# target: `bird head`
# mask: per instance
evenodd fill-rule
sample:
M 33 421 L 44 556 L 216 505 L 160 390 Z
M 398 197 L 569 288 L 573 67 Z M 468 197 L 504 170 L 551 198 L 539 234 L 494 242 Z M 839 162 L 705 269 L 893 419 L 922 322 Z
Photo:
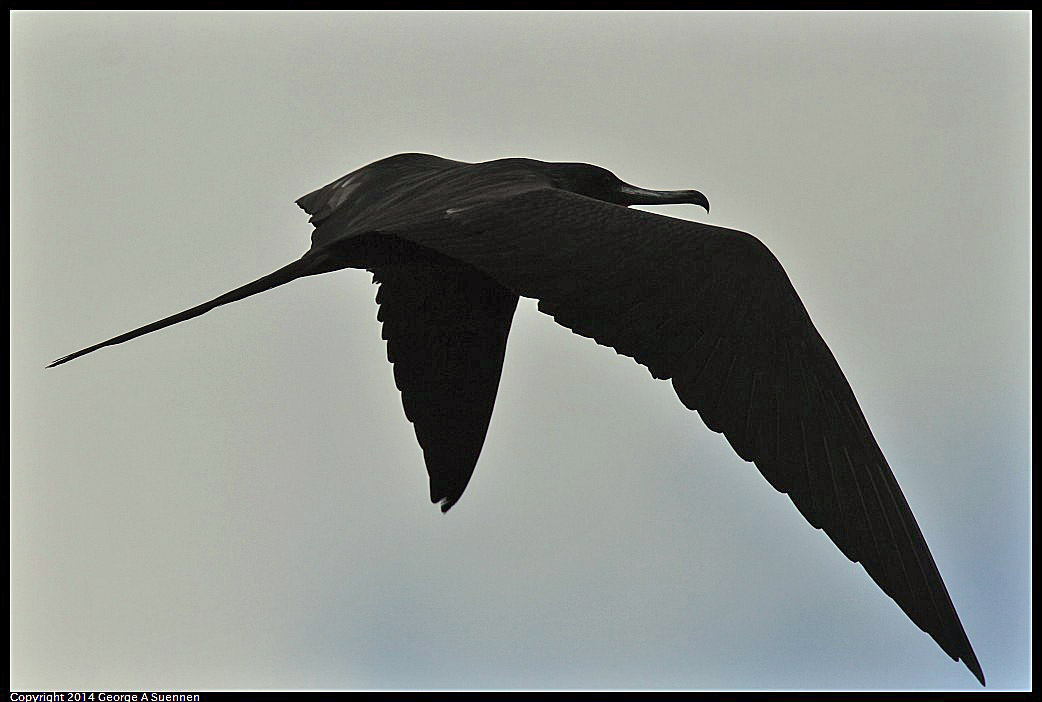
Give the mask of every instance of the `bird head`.
M 556 186 L 562 189 L 607 202 L 625 206 L 634 205 L 669 204 L 678 204 L 685 203 L 699 205 L 709 212 L 709 202 L 705 195 L 695 190 L 658 191 L 645 189 L 625 183 L 608 170 L 594 165 L 579 163 L 558 163 L 551 165 L 550 174 Z

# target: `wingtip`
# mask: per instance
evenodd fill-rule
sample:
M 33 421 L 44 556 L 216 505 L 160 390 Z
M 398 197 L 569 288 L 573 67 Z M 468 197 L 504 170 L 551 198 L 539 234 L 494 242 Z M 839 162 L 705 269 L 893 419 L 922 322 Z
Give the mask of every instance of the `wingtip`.
M 432 489 L 430 497 L 432 503 L 438 505 L 442 513 L 445 513 L 454 506 L 462 494 L 450 495 L 444 491 L 436 491 Z
M 986 687 L 985 677 L 982 669 L 975 655 L 971 650 L 969 654 L 962 657 L 962 661 L 983 687 Z
M 438 498 L 432 498 L 432 503 L 438 504 L 442 513 L 447 513 L 450 508 L 455 505 L 459 498 L 440 497 Z

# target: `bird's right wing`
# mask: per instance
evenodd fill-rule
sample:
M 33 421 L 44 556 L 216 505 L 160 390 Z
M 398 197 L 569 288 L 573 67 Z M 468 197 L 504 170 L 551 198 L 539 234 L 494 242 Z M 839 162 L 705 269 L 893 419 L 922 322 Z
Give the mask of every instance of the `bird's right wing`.
M 539 308 L 565 326 L 644 364 L 656 378 L 670 379 L 683 404 L 699 413 L 709 428 L 724 434 L 741 458 L 752 461 L 774 488 L 787 493 L 810 524 L 823 530 L 850 560 L 860 562 L 877 584 L 954 659 L 961 659 L 983 684 L 983 674 L 923 536 L 837 362 L 815 328 L 780 264 L 763 244 L 748 234 L 617 206 L 559 190 L 541 189 L 470 207 L 452 209 L 436 222 L 383 230 L 476 267 L 516 293 L 539 300 Z

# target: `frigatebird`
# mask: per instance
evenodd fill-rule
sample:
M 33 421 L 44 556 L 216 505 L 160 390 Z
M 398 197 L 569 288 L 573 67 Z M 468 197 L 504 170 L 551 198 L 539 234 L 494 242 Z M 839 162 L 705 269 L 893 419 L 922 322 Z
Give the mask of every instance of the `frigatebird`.
M 809 523 L 825 532 L 849 560 L 860 563 L 881 589 L 954 660 L 961 660 L 983 685 L 984 675 L 924 538 L 839 365 L 812 322 L 780 263 L 761 241 L 742 232 L 630 209 L 630 205 L 691 203 L 709 210 L 708 199 L 696 190 L 652 191 L 626 184 L 606 169 L 583 163 L 551 163 L 517 157 L 471 164 L 412 152 L 392 156 L 362 167 L 297 200 L 314 226 L 311 248 L 297 261 L 215 299 L 56 360 L 49 367 L 169 326 L 298 278 L 348 268 L 368 269 L 378 284 L 379 318 L 407 419 L 412 422 L 429 472 L 431 500 L 447 512 L 460 498 L 475 468 L 488 428 L 500 380 L 508 334 L 519 296 L 538 299 L 538 308 L 564 326 L 644 365 L 655 379 L 670 379 L 681 402 L 727 439 L 740 458 L 753 462 L 775 490 L 786 493 Z

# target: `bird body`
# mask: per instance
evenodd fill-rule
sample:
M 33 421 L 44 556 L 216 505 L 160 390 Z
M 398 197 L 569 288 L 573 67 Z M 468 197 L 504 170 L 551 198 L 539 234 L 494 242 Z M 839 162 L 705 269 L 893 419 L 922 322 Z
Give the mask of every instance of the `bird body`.
M 787 494 L 807 521 L 825 532 L 850 560 L 861 563 L 876 583 L 955 660 L 962 660 L 983 685 L 982 671 L 921 532 L 843 374 L 775 256 L 750 234 L 627 208 L 636 204 L 709 203 L 698 191 L 651 191 L 628 185 L 597 165 L 507 159 L 471 164 L 423 154 L 400 154 L 372 163 L 298 199 L 314 227 L 311 249 L 294 263 L 206 303 L 59 359 L 52 366 L 176 323 L 298 278 L 348 268 L 370 269 L 379 285 L 379 318 L 407 418 L 413 423 L 430 478 L 431 498 L 446 512 L 462 495 L 478 460 L 497 394 L 512 317 L 520 296 L 531 297 L 560 324 L 645 365 L 654 378 L 669 380 L 684 406 L 697 411 L 710 430 L 723 433 L 740 458 L 753 462 L 774 488 Z

